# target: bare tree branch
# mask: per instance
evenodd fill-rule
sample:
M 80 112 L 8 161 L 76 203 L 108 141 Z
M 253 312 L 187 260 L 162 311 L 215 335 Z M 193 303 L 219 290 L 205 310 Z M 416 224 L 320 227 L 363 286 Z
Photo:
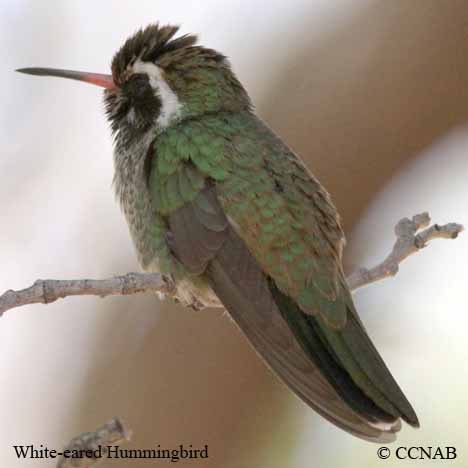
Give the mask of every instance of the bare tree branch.
M 0 296 L 0 316 L 7 310 L 28 304 L 41 303 L 47 304 L 68 296 L 81 295 L 93 295 L 103 297 L 110 295 L 126 295 L 147 292 L 155 292 L 162 296 L 172 293 L 174 285 L 157 273 L 129 273 L 125 275 L 101 280 L 86 279 L 76 280 L 37 280 L 31 287 L 17 291 L 9 290 Z M 431 220 L 427 212 L 414 216 L 411 220 L 407 218 L 400 220 L 395 228 L 397 239 L 391 252 L 383 262 L 371 269 L 361 268 L 348 276 L 347 281 L 351 290 L 355 290 L 363 286 L 394 275 L 398 272 L 399 264 L 410 255 L 424 248 L 431 239 L 444 238 L 455 239 L 463 229 L 462 225 L 452 223 L 441 226 L 435 224 L 418 234 L 419 230 L 428 226 Z
M 40 303 L 47 304 L 55 301 L 61 298 L 78 295 L 93 295 L 103 297 L 111 295 L 127 295 L 151 291 L 159 293 L 163 295 L 170 292 L 173 286 L 161 275 L 157 273 L 127 273 L 126 275 L 100 280 L 89 279 L 71 280 L 37 280 L 31 287 L 17 291 L 9 290 L 0 296 L 0 316 L 6 311 L 13 308 L 29 304 Z
M 59 458 L 56 468 L 90 468 L 96 465 L 107 455 L 108 451 L 107 446 L 116 446 L 125 441 L 129 441 L 131 436 L 130 432 L 118 418 L 114 418 L 93 432 L 87 432 L 83 433 L 71 440 L 67 446 L 62 451 L 63 455 Z
M 414 216 L 411 220 L 407 218 L 400 220 L 395 227 L 395 232 L 397 239 L 390 254 L 381 263 L 370 269 L 364 268 L 360 268 L 347 277 L 347 283 L 352 291 L 385 278 L 396 275 L 399 269 L 399 264 L 410 255 L 424 248 L 430 240 L 440 238 L 455 239 L 464 228 L 461 224 L 451 223 L 441 226 L 436 224 L 428 227 L 431 220 L 427 212 Z M 428 228 L 419 233 L 422 228 Z

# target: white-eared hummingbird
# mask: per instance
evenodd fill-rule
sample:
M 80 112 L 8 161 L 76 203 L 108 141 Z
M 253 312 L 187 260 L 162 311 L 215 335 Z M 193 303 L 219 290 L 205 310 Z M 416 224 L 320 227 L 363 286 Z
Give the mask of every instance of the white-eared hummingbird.
M 198 310 L 207 306 L 224 307 L 259 354 L 276 374 L 308 405 L 337 426 L 361 438 L 379 442 L 393 440 L 403 420 L 414 426 L 419 426 L 415 413 L 373 345 L 357 314 L 342 270 L 343 233 L 338 215 L 329 195 L 296 154 L 255 115 L 249 96 L 234 74 L 225 56 L 214 50 L 197 45 L 195 35 L 176 37 L 177 27 L 153 24 L 130 37 L 113 58 L 111 75 L 42 68 L 29 68 L 18 70 L 25 73 L 77 79 L 103 87 L 106 107 L 115 142 L 115 190 L 126 217 L 141 265 L 145 271 L 160 272 L 175 284 L 175 299 Z

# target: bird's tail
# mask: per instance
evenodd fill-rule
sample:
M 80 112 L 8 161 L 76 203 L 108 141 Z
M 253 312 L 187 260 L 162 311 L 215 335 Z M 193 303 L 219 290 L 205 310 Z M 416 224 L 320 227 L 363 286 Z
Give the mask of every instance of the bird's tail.
M 392 376 L 370 340 L 349 299 L 348 314 L 345 326 L 339 330 L 332 329 L 317 315 L 313 316 L 303 313 L 293 299 L 283 294 L 265 274 L 237 234 L 231 229 L 228 238 L 209 265 L 206 274 L 212 288 L 255 349 L 279 377 L 303 400 L 320 414 L 339 427 L 363 439 L 378 442 L 387 442 L 395 439 L 395 434 L 401 427 L 400 417 L 416 428 L 419 424 L 416 414 Z
M 271 281 L 270 289 L 283 318 L 287 323 L 304 350 L 325 376 L 327 380 L 348 405 L 358 413 L 374 423 L 391 423 L 400 417 L 413 427 L 420 427 L 416 414 L 371 341 L 354 308 L 352 301 L 349 301 L 347 321 L 343 328 L 336 330 L 327 325 L 319 315 L 313 316 L 304 314 L 292 299 L 280 292 Z

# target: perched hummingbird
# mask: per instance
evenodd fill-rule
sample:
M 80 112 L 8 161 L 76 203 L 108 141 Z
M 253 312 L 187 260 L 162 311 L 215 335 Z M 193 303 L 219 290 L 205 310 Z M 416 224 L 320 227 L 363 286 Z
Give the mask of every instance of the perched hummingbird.
M 357 314 L 342 270 L 342 252 L 345 241 L 338 214 L 327 192 L 294 152 L 255 115 L 249 96 L 234 74 L 225 56 L 214 50 L 197 45 L 195 35 L 175 37 L 178 27 L 153 24 L 130 37 L 112 59 L 112 75 L 43 68 L 25 68 L 19 72 L 76 79 L 104 87 L 104 99 L 115 142 L 115 191 L 126 217 L 142 269 L 149 272 L 160 272 L 175 285 L 174 297 L 183 304 L 197 309 L 224 306 L 255 349 L 277 375 L 308 405 L 337 426 L 363 439 L 379 442 L 394 440 L 402 419 L 418 428 L 417 416 L 376 350 Z

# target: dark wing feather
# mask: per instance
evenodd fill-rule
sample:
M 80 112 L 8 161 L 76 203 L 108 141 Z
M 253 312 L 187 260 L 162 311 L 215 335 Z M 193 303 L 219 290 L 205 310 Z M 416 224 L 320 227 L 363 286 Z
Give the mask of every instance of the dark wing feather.
M 219 249 L 225 240 L 228 223 L 223 211 L 217 202 L 213 190 L 203 189 L 198 195 L 193 202 L 184 205 L 169 216 L 169 225 L 171 238 L 169 243 L 176 256 L 191 274 L 200 274 L 204 272 L 208 263 Z

